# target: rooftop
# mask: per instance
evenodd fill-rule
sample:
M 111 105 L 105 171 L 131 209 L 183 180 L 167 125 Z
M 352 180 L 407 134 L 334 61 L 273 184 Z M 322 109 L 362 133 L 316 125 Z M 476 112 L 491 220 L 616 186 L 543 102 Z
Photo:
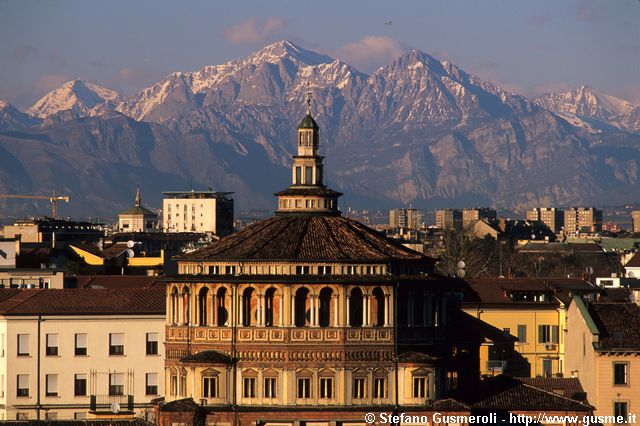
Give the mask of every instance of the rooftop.
M 149 315 L 165 315 L 165 286 L 158 286 L 151 288 L 110 288 L 96 289 L 92 288 L 70 289 L 26 289 L 15 292 L 12 296 L 0 301 L 0 315 L 8 316 L 35 315 L 122 315 L 130 314 Z
M 372 229 L 356 221 L 338 216 L 277 216 L 263 220 L 248 226 L 241 231 L 224 238 L 207 247 L 188 254 L 180 255 L 174 259 L 190 261 L 224 260 L 263 261 L 322 261 L 337 262 L 344 261 L 385 262 L 396 260 L 424 261 L 433 263 L 433 259 L 402 246 Z
M 640 351 L 640 307 L 635 303 L 602 303 L 601 302 L 588 304 L 588 310 L 599 332 L 599 341 L 596 349 L 603 350 L 611 350 Z

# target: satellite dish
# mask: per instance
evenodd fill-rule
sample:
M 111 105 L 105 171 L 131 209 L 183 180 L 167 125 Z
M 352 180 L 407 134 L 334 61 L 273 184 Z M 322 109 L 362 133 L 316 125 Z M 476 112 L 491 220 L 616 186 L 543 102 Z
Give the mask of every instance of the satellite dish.
M 594 273 L 594 269 L 590 266 L 587 266 L 585 269 L 585 270 L 588 275 L 592 275 Z
M 536 238 L 535 234 L 532 233 L 531 235 L 531 239 L 535 239 Z
M 135 246 L 135 242 L 132 240 L 128 240 L 126 244 L 129 249 L 131 249 Z
M 120 410 L 120 404 L 117 402 L 113 402 L 110 407 L 111 411 L 115 414 L 118 414 Z
M 464 278 L 466 273 L 464 269 L 458 269 L 456 273 L 456 275 L 460 278 Z
M 127 257 L 132 258 L 135 256 L 135 252 L 131 249 L 127 249 L 125 252 L 127 256 Z
M 466 267 L 466 266 L 465 262 L 461 260 L 462 261 L 459 261 L 457 265 L 459 269 L 462 269 Z

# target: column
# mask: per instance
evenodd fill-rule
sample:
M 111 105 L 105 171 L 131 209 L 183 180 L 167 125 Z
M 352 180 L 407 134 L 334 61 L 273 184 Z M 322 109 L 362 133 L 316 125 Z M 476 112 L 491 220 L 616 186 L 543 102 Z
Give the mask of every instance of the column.
M 363 295 L 362 302 L 362 326 L 365 327 L 368 325 L 367 316 L 368 299 L 368 295 Z
M 310 295 L 310 326 L 315 326 L 316 324 L 315 311 L 315 295 Z
M 346 314 L 345 325 L 350 325 L 350 297 L 348 294 L 346 297 Z
M 291 296 L 291 305 L 290 314 L 291 312 L 290 321 L 290 326 L 295 326 L 295 297 L 293 293 Z
M 285 324 L 283 323 L 284 303 L 284 295 L 281 295 L 279 299 L 279 324 L 277 324 L 281 327 Z
M 390 302 L 389 304 L 390 295 L 386 294 L 385 293 L 384 299 L 385 297 L 385 302 L 384 307 L 385 311 L 384 312 L 384 326 L 388 326 L 389 324 L 389 318 L 390 314 L 389 309 Z
M 331 298 L 333 299 L 334 317 L 334 327 L 338 327 L 339 323 L 338 310 L 338 295 L 335 295 Z
M 258 296 L 258 306 L 257 304 L 258 314 L 257 316 L 258 320 L 258 325 L 260 326 L 264 326 L 265 322 L 265 305 L 264 307 L 265 302 L 264 295 L 260 294 Z
M 230 291 L 225 292 L 224 302 L 224 306 L 227 310 L 227 314 L 224 326 L 230 326 L 231 316 L 236 314 L 232 311 L 232 305 L 231 301 L 232 301 L 230 293 L 231 293 L 231 289 Z
M 237 303 L 236 304 L 239 308 L 239 315 L 238 326 L 243 326 L 244 322 L 244 311 L 243 300 L 242 296 L 238 293 L 236 296 Z

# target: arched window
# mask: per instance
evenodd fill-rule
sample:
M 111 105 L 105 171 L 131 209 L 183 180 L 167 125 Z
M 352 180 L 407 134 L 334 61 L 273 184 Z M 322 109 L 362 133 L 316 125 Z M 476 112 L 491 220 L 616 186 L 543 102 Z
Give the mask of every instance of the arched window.
M 321 290 L 320 295 L 319 318 L 319 325 L 322 327 L 328 327 L 330 323 L 330 310 L 332 295 L 333 292 L 331 288 L 326 287 Z
M 303 287 L 297 290 L 295 296 L 295 326 L 300 327 L 306 326 L 308 322 L 307 315 L 307 302 L 309 290 Z
M 171 308 L 170 312 L 171 314 L 170 319 L 172 324 L 177 324 L 178 322 L 179 312 L 178 314 L 179 308 L 179 295 L 178 290 L 175 286 L 172 290 L 170 300 L 170 308 Z
M 225 326 L 227 322 L 228 316 L 228 310 L 226 306 L 226 292 L 227 292 L 226 288 L 222 287 L 218 289 L 216 296 L 217 316 L 217 326 Z
M 207 325 L 207 306 L 208 290 L 205 286 L 199 291 L 198 298 L 198 324 L 201 326 Z
M 254 292 L 255 292 L 253 288 L 246 288 L 243 293 L 242 298 L 242 326 L 250 326 L 252 318 L 251 317 L 251 311 L 252 299 Z
M 182 292 L 182 323 L 185 324 L 189 324 L 190 322 L 190 299 L 189 290 L 186 286 Z
M 276 292 L 276 288 L 270 287 L 265 293 L 264 301 L 265 319 L 265 326 L 270 327 L 274 325 L 274 297 Z
M 360 288 L 357 287 L 352 289 L 350 293 L 349 308 L 349 324 L 353 327 L 361 327 L 363 324 L 363 294 Z
M 385 297 L 384 293 L 380 287 L 376 287 L 372 293 L 374 298 L 375 304 L 374 308 L 375 310 L 375 326 L 379 327 L 384 325 L 385 321 Z

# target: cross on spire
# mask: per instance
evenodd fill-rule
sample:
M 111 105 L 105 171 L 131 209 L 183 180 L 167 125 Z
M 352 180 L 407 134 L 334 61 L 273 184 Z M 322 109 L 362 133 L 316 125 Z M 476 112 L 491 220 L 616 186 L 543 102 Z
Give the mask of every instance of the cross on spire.
M 306 94 L 306 101 L 305 101 L 307 105 L 307 115 L 311 115 L 311 108 L 312 98 L 313 92 L 309 91 L 307 91 Z M 307 85 L 308 87 L 308 84 Z

